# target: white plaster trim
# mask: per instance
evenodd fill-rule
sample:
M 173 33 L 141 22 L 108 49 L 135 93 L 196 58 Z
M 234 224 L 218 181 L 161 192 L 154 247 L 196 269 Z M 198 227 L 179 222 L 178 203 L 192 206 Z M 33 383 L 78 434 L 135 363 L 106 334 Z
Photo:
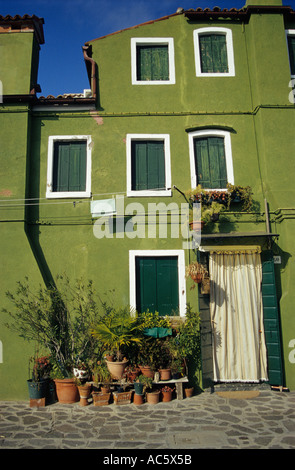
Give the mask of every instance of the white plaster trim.
M 166 85 L 175 84 L 176 81 L 175 76 L 175 68 L 174 45 L 174 39 L 167 37 L 148 37 L 144 38 L 141 37 L 137 38 L 131 38 L 131 80 L 133 85 Z M 148 81 L 142 80 L 137 80 L 137 45 L 168 45 L 169 71 L 169 80 L 152 80 Z
M 129 250 L 129 293 L 130 305 L 132 309 L 136 310 L 136 266 L 135 259 L 136 257 L 151 256 L 178 256 L 178 273 L 179 295 L 179 313 L 180 317 L 185 317 L 186 313 L 186 293 L 185 270 L 185 257 L 184 250 Z
M 224 138 L 225 156 L 226 160 L 227 180 L 230 184 L 234 185 L 234 178 L 233 165 L 231 145 L 230 133 L 228 131 L 209 129 L 211 130 L 203 130 L 191 132 L 188 134 L 189 142 L 190 169 L 191 173 L 191 187 L 196 188 L 199 184 L 197 180 L 195 161 L 194 148 L 194 138 L 198 137 L 211 136 L 222 137 Z M 216 188 L 217 191 L 226 191 L 226 188 Z
M 126 139 L 126 155 L 127 161 L 126 165 L 127 175 L 127 197 L 145 197 L 154 196 L 158 197 L 165 196 L 171 196 L 172 193 L 171 188 L 171 167 L 170 144 L 170 134 L 127 134 Z M 161 190 L 132 190 L 131 148 L 131 144 L 132 140 L 153 140 L 164 141 L 165 174 L 165 189 Z
M 201 77 L 224 77 L 235 76 L 234 53 L 233 48 L 233 44 L 232 33 L 231 29 L 225 28 L 207 27 L 205 28 L 201 28 L 194 30 L 193 34 L 194 42 L 195 60 L 196 72 L 196 76 Z M 227 54 L 228 62 L 228 72 L 224 73 L 203 73 L 201 70 L 201 63 L 199 43 L 199 35 L 204 33 L 210 34 L 214 33 L 217 34 L 224 34 L 226 37 Z
M 48 143 L 48 156 L 47 173 L 47 177 L 46 198 L 87 198 L 91 197 L 91 156 L 92 140 L 90 135 L 57 135 L 53 136 L 49 136 Z M 52 192 L 53 176 L 53 164 L 54 142 L 59 141 L 70 141 L 73 140 L 84 140 L 87 142 L 86 147 L 86 191 L 59 192 Z

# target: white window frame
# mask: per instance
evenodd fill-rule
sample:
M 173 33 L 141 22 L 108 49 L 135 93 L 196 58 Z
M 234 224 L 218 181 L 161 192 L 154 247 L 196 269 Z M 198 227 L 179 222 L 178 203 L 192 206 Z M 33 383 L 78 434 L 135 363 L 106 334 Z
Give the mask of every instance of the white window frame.
M 206 130 L 201 130 L 190 132 L 188 136 L 189 140 L 190 169 L 191 173 L 191 187 L 195 189 L 198 185 L 196 170 L 194 148 L 194 139 L 197 138 L 212 136 L 217 137 L 223 137 L 224 139 L 225 157 L 226 161 L 227 179 L 228 183 L 234 185 L 234 180 L 233 163 L 232 156 L 231 141 L 230 132 L 217 129 L 208 129 Z M 214 190 L 221 191 L 226 191 L 228 188 L 214 188 Z M 209 188 L 204 188 L 205 190 L 208 189 L 208 191 L 213 190 Z
M 49 136 L 48 143 L 48 156 L 47 173 L 47 177 L 46 198 L 87 198 L 91 197 L 91 156 L 92 140 L 90 135 L 57 135 L 53 136 Z M 54 142 L 66 142 L 73 141 L 77 140 L 82 141 L 80 140 L 86 141 L 86 187 L 85 191 L 70 191 L 66 192 L 54 191 L 52 190 L 53 184 L 53 170 L 54 148 Z
M 171 167 L 170 144 L 170 134 L 127 134 L 126 139 L 126 146 L 127 168 L 127 196 L 132 197 L 146 197 L 155 196 L 159 197 L 164 196 L 172 196 L 171 185 Z M 133 140 L 155 140 L 164 142 L 165 173 L 165 189 L 161 190 L 152 189 L 148 190 L 132 190 L 132 165 L 131 144 Z
M 195 62 L 196 72 L 196 76 L 201 77 L 230 77 L 235 76 L 234 54 L 233 45 L 232 30 L 228 28 L 205 27 L 194 30 L 193 34 L 194 40 Z M 228 72 L 222 73 L 203 73 L 201 69 L 201 62 L 199 42 L 199 34 L 222 34 L 226 36 L 226 41 L 228 64 Z
M 168 85 L 175 84 L 176 81 L 175 76 L 175 67 L 174 46 L 174 42 L 173 38 L 165 37 L 148 37 L 144 38 L 140 37 L 131 38 L 131 79 L 133 85 Z M 169 80 L 137 80 L 137 45 L 168 45 L 169 74 Z
M 160 257 L 167 256 L 165 257 L 176 256 L 178 259 L 178 275 L 179 297 L 179 317 L 186 317 L 186 292 L 185 269 L 185 255 L 184 250 L 129 250 L 129 293 L 130 305 L 132 310 L 136 311 L 136 257 L 152 257 Z
M 295 36 L 295 29 L 289 29 L 285 31 L 286 35 L 287 48 L 288 54 L 288 58 L 290 70 L 291 78 L 295 78 L 295 75 L 291 73 L 290 55 L 288 44 L 288 36 Z

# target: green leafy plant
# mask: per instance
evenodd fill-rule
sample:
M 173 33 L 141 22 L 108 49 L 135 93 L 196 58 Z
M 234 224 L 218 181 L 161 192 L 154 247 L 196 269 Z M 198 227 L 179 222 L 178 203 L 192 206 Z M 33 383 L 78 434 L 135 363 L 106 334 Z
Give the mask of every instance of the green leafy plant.
M 153 386 L 153 382 L 152 378 L 142 375 L 140 375 L 138 379 L 139 382 L 143 384 L 143 392 L 145 392 L 147 390 L 151 390 Z
M 13 306 L 12 310 L 2 309 L 10 318 L 10 322 L 4 323 L 8 328 L 15 332 L 21 337 L 28 341 L 32 341 L 50 351 L 52 366 L 52 375 L 56 378 L 71 377 L 73 367 L 80 362 L 98 354 L 97 350 L 99 346 L 89 332 L 90 326 L 99 315 L 94 296 L 93 286 L 90 280 L 86 285 L 79 279 L 72 284 L 67 276 L 57 276 L 57 285 L 46 287 L 39 286 L 35 291 L 31 289 L 28 278 L 23 282 L 18 282 L 16 293 L 7 292 L 6 294 Z
M 213 201 L 211 205 L 206 206 L 202 206 L 201 211 L 201 220 L 206 224 L 208 223 L 217 221 L 221 212 L 225 211 L 225 206 L 215 201 Z
M 90 330 L 91 335 L 103 343 L 105 348 L 116 352 L 116 357 L 118 361 L 122 361 L 124 354 L 124 349 L 126 352 L 126 347 L 133 343 L 140 343 L 141 341 L 140 332 L 142 328 L 138 321 L 137 316 L 132 316 L 131 311 L 127 308 L 123 308 L 121 309 L 113 309 L 99 322 L 94 323 L 91 327 Z
M 202 207 L 211 205 L 215 202 L 224 206 L 228 211 L 232 203 L 242 203 L 241 210 L 245 212 L 250 210 L 253 204 L 253 195 L 252 188 L 248 186 L 233 185 L 228 182 L 226 191 L 211 189 L 204 189 L 200 184 L 195 188 L 189 190 L 184 193 L 191 207 L 195 203 L 200 203 Z

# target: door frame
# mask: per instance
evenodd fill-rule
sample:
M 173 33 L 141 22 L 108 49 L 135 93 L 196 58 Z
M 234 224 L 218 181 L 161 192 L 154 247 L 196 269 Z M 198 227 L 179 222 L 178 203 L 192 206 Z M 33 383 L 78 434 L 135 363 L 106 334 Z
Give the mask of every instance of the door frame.
M 136 310 L 136 257 L 167 257 L 174 256 L 178 258 L 178 277 L 179 299 L 179 313 L 180 317 L 184 317 L 186 313 L 186 292 L 185 269 L 185 255 L 184 250 L 129 250 L 129 293 L 130 305 L 132 309 Z

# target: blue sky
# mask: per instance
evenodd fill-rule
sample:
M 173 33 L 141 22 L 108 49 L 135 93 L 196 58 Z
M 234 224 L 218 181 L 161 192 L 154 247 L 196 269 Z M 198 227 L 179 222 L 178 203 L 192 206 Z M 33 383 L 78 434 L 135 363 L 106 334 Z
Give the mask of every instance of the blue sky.
M 63 93 L 78 93 L 89 87 L 82 51 L 82 47 L 86 42 L 98 37 L 151 20 L 175 13 L 178 7 L 186 9 L 201 7 L 202 8 L 212 8 L 217 5 L 221 8 L 241 8 L 245 5 L 246 0 L 113 0 L 0 0 L 0 14 L 4 16 L 8 15 L 25 14 L 34 15 L 44 18 L 44 23 L 45 44 L 41 46 L 38 82 L 41 86 L 43 96 L 52 95 L 56 96 Z M 283 0 L 283 5 L 290 5 L 295 9 L 295 0 Z

